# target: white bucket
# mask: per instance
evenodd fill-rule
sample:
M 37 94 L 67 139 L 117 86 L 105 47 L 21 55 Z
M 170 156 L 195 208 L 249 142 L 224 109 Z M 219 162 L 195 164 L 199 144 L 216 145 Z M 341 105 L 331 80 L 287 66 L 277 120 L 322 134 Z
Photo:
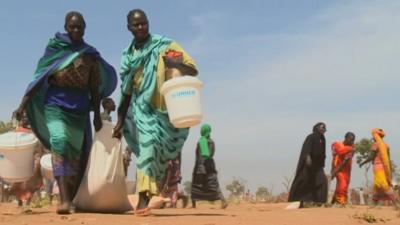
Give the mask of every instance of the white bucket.
M 41 172 L 42 176 L 47 179 L 52 180 L 54 179 L 52 163 L 52 155 L 50 154 L 46 154 L 42 156 L 40 160 Z
M 184 76 L 167 80 L 162 86 L 160 92 L 164 95 L 169 116 L 171 123 L 177 128 L 185 128 L 194 126 L 200 123 L 202 118 L 201 101 L 201 94 L 200 90 L 203 85 L 201 81 L 195 77 L 189 76 Z
M 22 182 L 26 181 L 33 176 L 34 162 L 34 152 L 36 145 L 38 141 L 35 136 L 31 133 L 19 132 L 10 132 L 0 135 L 0 176 L 6 181 L 11 183 L 18 182 Z

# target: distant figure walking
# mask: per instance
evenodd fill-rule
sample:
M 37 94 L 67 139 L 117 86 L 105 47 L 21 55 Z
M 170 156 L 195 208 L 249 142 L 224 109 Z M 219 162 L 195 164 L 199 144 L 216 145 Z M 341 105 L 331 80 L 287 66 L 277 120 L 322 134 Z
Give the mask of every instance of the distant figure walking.
M 213 158 L 215 153 L 215 145 L 214 141 L 210 138 L 211 130 L 211 126 L 207 124 L 203 124 L 201 128 L 201 137 L 198 142 L 196 149 L 196 159 L 194 168 L 193 173 L 191 193 L 192 203 L 192 207 L 196 209 L 196 201 L 200 200 L 204 200 L 211 201 L 221 200 L 221 208 L 225 209 L 228 205 L 220 189 L 217 174 L 215 163 Z
M 294 201 L 300 201 L 300 207 L 304 207 L 304 203 L 320 203 L 318 204 L 326 203 L 328 190 L 327 179 L 324 170 L 326 154 L 326 143 L 324 134 L 326 131 L 326 124 L 320 122 L 313 126 L 313 132 L 307 136 L 303 144 L 296 171 L 296 174 L 289 193 L 289 202 Z
M 333 157 L 332 162 L 331 179 L 336 178 L 336 189 L 334 195 L 332 199 L 332 203 L 336 203 L 342 205 L 347 204 L 348 198 L 348 190 L 350 182 L 352 163 L 352 158 L 354 154 L 355 149 L 354 148 L 355 135 L 351 132 L 346 132 L 344 141 L 337 141 L 332 144 L 332 153 Z
M 188 201 L 188 197 L 183 194 L 183 193 L 179 191 L 179 183 L 180 185 L 182 179 L 181 170 L 181 154 L 179 154 L 177 158 L 169 161 L 165 178 L 164 182 L 163 180 L 162 196 L 166 198 L 170 198 L 171 200 L 171 207 L 176 209 L 177 205 L 177 201 L 181 198 L 183 203 L 182 206 L 184 209 L 187 205 Z
M 372 130 L 372 134 L 374 141 L 374 143 L 371 148 L 372 153 L 369 158 L 364 161 L 360 164 L 360 167 L 366 163 L 373 161 L 374 183 L 374 189 L 373 200 L 376 205 L 380 201 L 391 201 L 394 205 L 396 198 L 393 190 L 392 179 L 392 175 L 390 157 L 390 147 L 382 140 L 385 136 L 385 132 L 381 129 L 376 128 Z
M 102 100 L 102 106 L 104 110 L 101 114 L 101 119 L 104 120 L 111 122 L 112 122 L 111 112 L 115 111 L 116 107 L 114 102 L 113 99 L 109 98 L 104 98 L 106 99 Z

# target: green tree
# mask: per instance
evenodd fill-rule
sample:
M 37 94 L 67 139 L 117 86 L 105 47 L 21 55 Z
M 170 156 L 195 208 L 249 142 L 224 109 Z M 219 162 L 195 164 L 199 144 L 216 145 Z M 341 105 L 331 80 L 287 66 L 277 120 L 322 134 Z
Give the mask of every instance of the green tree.
M 355 147 L 356 156 L 356 160 L 357 164 L 361 167 L 364 167 L 365 184 L 368 188 L 369 184 L 368 175 L 369 168 L 370 170 L 371 163 L 367 163 L 362 166 L 360 166 L 362 162 L 366 160 L 371 157 L 372 151 L 371 153 L 371 148 L 374 142 L 370 139 L 366 138 L 362 138 L 360 141 L 356 142 Z
M 261 202 L 265 202 L 267 201 L 271 198 L 272 194 L 267 187 L 261 186 L 260 188 L 259 186 L 256 192 L 256 201 L 258 202 L 263 201 Z
M 230 197 L 233 197 L 238 198 L 242 196 L 245 190 L 245 181 L 237 178 L 233 178 L 232 182 L 230 184 L 226 185 L 226 189 L 230 192 Z
M 6 122 L 6 123 L 2 121 L 0 121 L 0 134 L 5 133 L 12 130 L 13 129 L 13 125 L 12 121 Z

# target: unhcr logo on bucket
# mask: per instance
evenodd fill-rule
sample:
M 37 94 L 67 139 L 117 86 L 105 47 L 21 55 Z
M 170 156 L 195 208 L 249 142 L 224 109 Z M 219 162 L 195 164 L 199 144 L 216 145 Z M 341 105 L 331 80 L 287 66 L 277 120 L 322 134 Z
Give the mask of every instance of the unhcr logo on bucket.
M 183 90 L 185 91 L 180 91 L 172 94 L 172 98 L 181 97 L 186 97 L 193 96 L 197 93 L 196 92 L 195 90 Z

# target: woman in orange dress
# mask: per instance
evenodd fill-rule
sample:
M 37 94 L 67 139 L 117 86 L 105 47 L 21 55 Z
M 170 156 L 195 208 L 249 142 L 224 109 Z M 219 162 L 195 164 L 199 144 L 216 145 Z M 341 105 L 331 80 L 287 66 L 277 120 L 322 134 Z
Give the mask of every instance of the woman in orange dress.
M 332 151 L 333 157 L 331 178 L 336 177 L 336 189 L 331 203 L 343 204 L 342 205 L 346 204 L 348 199 L 347 197 L 348 193 L 348 189 L 350 181 L 352 164 L 352 158 L 354 154 L 354 147 L 355 135 L 351 132 L 347 132 L 345 136 L 345 141 L 337 141 L 332 144 Z

